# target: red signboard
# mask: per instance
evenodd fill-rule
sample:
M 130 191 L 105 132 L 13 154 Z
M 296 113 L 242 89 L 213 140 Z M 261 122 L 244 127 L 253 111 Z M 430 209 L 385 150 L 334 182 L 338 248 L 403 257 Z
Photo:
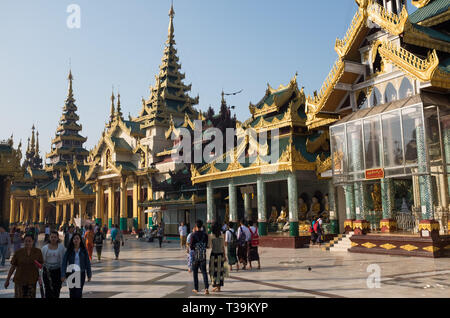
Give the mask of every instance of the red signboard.
M 366 170 L 365 173 L 365 178 L 370 180 L 371 179 L 380 179 L 384 178 L 384 169 L 380 168 L 381 169 L 374 169 Z

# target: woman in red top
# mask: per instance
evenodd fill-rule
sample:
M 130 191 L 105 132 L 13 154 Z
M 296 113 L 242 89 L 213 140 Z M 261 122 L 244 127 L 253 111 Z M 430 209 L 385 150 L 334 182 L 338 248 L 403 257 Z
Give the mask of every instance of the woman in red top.
M 94 247 L 94 235 L 92 225 L 90 225 L 84 236 L 85 243 L 88 253 L 90 261 L 91 260 L 92 260 L 93 251 Z

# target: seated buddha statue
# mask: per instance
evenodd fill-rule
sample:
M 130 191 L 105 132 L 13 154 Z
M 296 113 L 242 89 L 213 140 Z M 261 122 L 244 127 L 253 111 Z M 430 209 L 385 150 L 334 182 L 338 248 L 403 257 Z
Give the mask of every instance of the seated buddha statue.
M 303 198 L 300 197 L 298 200 L 298 219 L 301 220 L 305 220 L 307 211 L 308 209 L 306 204 L 303 199 Z
M 318 216 L 320 212 L 320 202 L 319 204 L 318 199 L 315 195 L 312 199 L 312 201 L 311 205 L 310 210 L 307 214 L 307 219 L 310 220 L 310 219 L 318 217 Z
M 268 221 L 270 222 L 268 223 L 276 223 L 276 222 L 278 218 L 278 214 L 277 210 L 275 206 L 272 206 L 272 208 L 270 216 Z
M 287 214 L 286 210 L 284 206 L 282 206 L 281 210 L 280 215 L 277 220 L 277 223 L 283 223 L 287 222 Z

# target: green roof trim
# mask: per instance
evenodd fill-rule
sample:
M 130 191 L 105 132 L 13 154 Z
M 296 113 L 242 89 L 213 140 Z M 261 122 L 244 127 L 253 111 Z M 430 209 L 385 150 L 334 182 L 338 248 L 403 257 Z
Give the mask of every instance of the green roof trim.
M 447 58 L 447 59 L 443 61 L 439 64 L 439 68 L 440 70 L 445 72 L 450 73 L 450 58 Z
M 115 146 L 116 147 L 124 149 L 130 151 L 132 151 L 132 149 L 130 145 L 122 138 L 112 137 L 110 137 Z
M 447 0 L 434 0 L 424 7 L 418 9 L 409 15 L 409 21 L 414 24 L 414 23 L 418 23 L 424 21 L 440 14 L 448 10 L 450 6 L 450 2 Z

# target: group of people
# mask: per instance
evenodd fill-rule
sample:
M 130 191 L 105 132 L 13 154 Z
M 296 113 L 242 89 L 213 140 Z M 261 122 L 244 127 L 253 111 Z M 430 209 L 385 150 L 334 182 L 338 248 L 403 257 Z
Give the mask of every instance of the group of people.
M 59 298 L 63 282 L 68 278 L 75 281 L 69 285 L 70 298 L 81 298 L 86 276 L 89 282 L 92 276 L 90 259 L 87 250 L 80 233 L 73 233 L 68 244 L 67 249 L 59 240 L 59 235 L 57 231 L 52 231 L 50 235 L 50 241 L 41 249 L 35 247 L 35 238 L 31 233 L 26 233 L 24 237 L 24 247 L 16 251 L 13 256 L 11 262 L 11 266 L 5 282 L 4 287 L 8 289 L 11 278 L 14 273 L 14 293 L 16 298 L 36 298 L 36 287 L 37 283 L 44 285 L 44 295 L 40 296 L 47 298 Z M 42 269 L 42 276 L 39 274 Z
M 102 229 L 98 224 L 86 226 L 84 231 L 71 225 L 64 229 L 63 238 L 61 243 L 58 231 L 54 230 L 47 234 L 50 228 L 46 227 L 45 245 L 40 249 L 35 247 L 37 238 L 32 231 L 26 230 L 23 238 L 24 248 L 14 248 L 14 254 L 11 260 L 11 266 L 4 285 L 7 289 L 14 273 L 14 293 L 16 298 L 36 298 L 36 286 L 38 282 L 43 285 L 44 293 L 43 298 L 59 298 L 63 282 L 68 279 L 70 298 L 81 298 L 85 281 L 90 281 L 92 276 L 91 265 L 94 247 L 96 248 L 98 261 L 100 262 L 103 245 L 108 230 L 107 226 Z M 1 265 L 4 266 L 11 243 L 10 234 L 0 227 L 0 257 Z M 111 242 L 114 246 L 115 255 L 117 260 L 120 252 L 120 246 L 125 244 L 123 234 L 117 224 L 111 230 Z M 19 229 L 14 229 L 13 245 L 18 234 L 18 240 L 22 242 L 22 234 Z
M 260 260 L 258 251 L 259 237 L 257 226 L 251 221 L 246 222 L 242 219 L 237 225 L 232 222 L 225 224 L 221 227 L 218 223 L 214 223 L 211 228 L 212 237 L 209 237 L 204 228 L 202 220 L 198 220 L 191 233 L 187 234 L 187 227 L 182 223 L 179 228 L 180 238 L 182 248 L 186 248 L 188 263 L 188 271 L 193 273 L 194 287 L 193 293 L 199 293 L 198 272 L 200 270 L 202 274 L 205 288 L 205 294 L 209 294 L 209 284 L 208 273 L 213 286 L 212 292 L 220 292 L 224 284 L 224 279 L 228 271 L 232 271 L 234 265 L 236 265 L 236 270 L 239 271 L 239 263 L 244 271 L 248 265 L 252 270 L 252 261 L 258 261 L 258 269 L 260 269 Z M 211 248 L 208 272 L 206 268 L 207 261 L 206 254 L 207 248 Z

